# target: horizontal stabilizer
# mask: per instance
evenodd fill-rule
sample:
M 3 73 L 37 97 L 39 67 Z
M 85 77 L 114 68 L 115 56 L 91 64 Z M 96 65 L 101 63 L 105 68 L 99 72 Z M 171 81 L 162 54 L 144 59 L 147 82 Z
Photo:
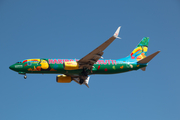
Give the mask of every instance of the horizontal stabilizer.
M 158 51 L 150 55 L 139 61 L 138 62 L 138 63 L 145 64 L 147 63 L 157 55 L 160 51 Z

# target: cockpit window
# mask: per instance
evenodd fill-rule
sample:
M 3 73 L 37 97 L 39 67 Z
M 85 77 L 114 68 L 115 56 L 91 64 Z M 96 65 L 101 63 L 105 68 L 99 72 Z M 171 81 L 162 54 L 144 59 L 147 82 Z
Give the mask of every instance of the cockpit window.
M 22 62 L 18 62 L 16 63 L 20 63 Z

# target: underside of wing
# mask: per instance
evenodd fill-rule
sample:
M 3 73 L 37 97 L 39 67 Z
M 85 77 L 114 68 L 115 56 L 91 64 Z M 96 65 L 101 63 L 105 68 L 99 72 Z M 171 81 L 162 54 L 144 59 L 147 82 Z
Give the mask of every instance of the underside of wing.
M 80 69 L 86 68 L 88 69 L 92 69 L 92 67 L 102 56 L 104 52 L 103 52 L 116 38 L 120 38 L 118 37 L 121 26 L 119 27 L 118 28 L 112 37 L 111 37 L 106 41 L 98 47 L 84 57 L 78 61 Z

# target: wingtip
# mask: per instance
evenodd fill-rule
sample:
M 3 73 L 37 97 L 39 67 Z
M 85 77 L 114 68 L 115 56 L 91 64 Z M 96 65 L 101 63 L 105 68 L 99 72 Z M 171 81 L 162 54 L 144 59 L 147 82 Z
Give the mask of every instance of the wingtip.
M 154 53 L 158 54 L 162 51 L 159 51 L 161 50 L 157 51 Z
M 119 26 L 113 36 L 116 38 L 118 38 L 118 37 L 120 30 L 121 26 Z

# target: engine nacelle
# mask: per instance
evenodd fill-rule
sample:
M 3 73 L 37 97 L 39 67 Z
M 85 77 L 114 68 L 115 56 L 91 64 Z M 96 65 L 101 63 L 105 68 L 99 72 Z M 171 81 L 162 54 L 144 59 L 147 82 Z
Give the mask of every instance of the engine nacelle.
M 57 75 L 56 77 L 56 81 L 59 83 L 70 83 L 72 80 L 73 79 L 69 76 L 63 75 Z
M 63 64 L 64 70 L 74 70 L 79 69 L 79 64 L 77 62 L 73 61 L 68 61 L 70 62 L 64 62 Z

